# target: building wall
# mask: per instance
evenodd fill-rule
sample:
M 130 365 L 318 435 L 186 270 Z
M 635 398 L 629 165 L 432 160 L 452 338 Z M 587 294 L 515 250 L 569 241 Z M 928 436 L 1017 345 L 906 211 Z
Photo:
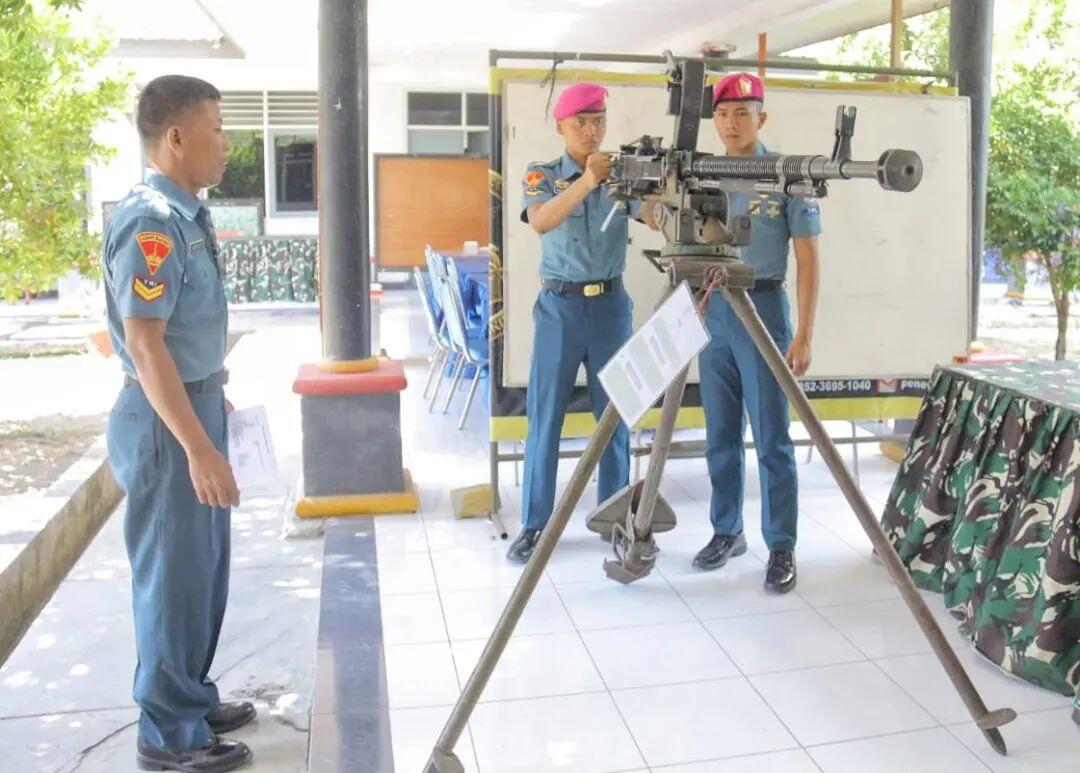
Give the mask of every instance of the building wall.
M 418 82 L 408 84 L 375 82 L 369 85 L 369 192 L 374 200 L 374 154 L 379 153 L 404 153 L 408 151 L 407 110 L 407 92 L 419 90 L 466 91 L 483 91 L 485 86 L 475 83 L 456 86 Z M 99 231 L 101 227 L 102 203 L 121 199 L 130 187 L 141 179 L 142 157 L 132 112 L 126 112 L 100 127 L 97 133 L 101 140 L 115 149 L 115 155 L 108 161 L 91 169 L 93 218 L 92 227 Z M 307 214 L 286 214 L 266 218 L 264 224 L 266 235 L 315 235 L 318 229 L 317 213 Z M 313 90 L 317 86 L 287 83 L 280 85 L 264 84 L 254 88 Z M 144 83 L 159 73 L 136 76 L 137 83 Z M 374 210 L 371 206 L 372 234 L 374 227 Z M 177 65 L 172 71 L 188 71 Z M 243 88 L 253 88 L 247 83 Z M 128 62 L 129 67 L 136 63 Z

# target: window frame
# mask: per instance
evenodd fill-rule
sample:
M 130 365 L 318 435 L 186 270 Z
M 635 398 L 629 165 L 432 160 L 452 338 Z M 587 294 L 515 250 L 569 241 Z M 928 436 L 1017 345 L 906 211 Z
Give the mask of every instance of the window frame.
M 487 154 L 467 153 L 470 134 L 490 131 L 490 124 L 468 124 L 468 98 L 470 94 L 481 94 L 483 92 L 450 90 L 427 90 L 419 91 L 406 90 L 406 118 L 405 135 L 407 154 L 412 155 L 448 155 L 444 153 L 435 154 L 418 152 L 409 145 L 410 133 L 414 131 L 457 131 L 461 133 L 463 141 L 460 153 L 454 155 L 481 157 Z M 408 99 L 411 94 L 458 94 L 461 101 L 461 123 L 457 125 L 451 124 L 414 124 L 409 122 L 408 107 Z

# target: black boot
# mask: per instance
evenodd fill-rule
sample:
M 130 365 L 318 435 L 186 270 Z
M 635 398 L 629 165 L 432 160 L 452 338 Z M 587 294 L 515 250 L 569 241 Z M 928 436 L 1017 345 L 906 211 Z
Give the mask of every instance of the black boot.
M 185 773 L 226 773 L 243 766 L 252 760 L 252 755 L 249 748 L 241 742 L 215 736 L 206 747 L 176 753 L 154 747 L 140 739 L 137 743 L 137 765 L 140 770 L 153 771 L 181 771 Z
M 742 555 L 747 552 L 747 545 L 744 535 L 741 533 L 737 535 L 714 535 L 707 545 L 696 555 L 693 561 L 694 566 L 704 570 L 713 570 L 724 566 L 730 557 Z
M 529 559 L 540 537 L 540 530 L 525 528 L 511 544 L 508 550 L 507 557 L 512 561 L 520 563 L 526 563 Z
M 256 710 L 250 702 L 234 702 L 232 703 L 222 703 L 206 717 L 212 731 L 216 734 L 226 733 L 241 728 L 256 718 Z
M 792 550 L 775 550 L 770 553 L 764 586 L 768 590 L 780 593 L 786 593 L 793 589 L 796 584 L 797 577 L 794 553 Z

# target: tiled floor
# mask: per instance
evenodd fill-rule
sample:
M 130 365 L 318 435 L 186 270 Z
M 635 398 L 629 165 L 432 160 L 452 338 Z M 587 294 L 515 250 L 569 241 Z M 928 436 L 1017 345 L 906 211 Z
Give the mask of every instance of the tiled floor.
M 606 579 L 600 567 L 610 548 L 583 527 L 596 492 L 590 485 L 456 749 L 467 770 L 494 773 L 528 771 L 710 773 L 932 771 L 1059 771 L 1080 769 L 1080 733 L 1069 717 L 1071 701 L 1004 676 L 965 648 L 941 606 L 941 597 L 926 595 L 991 708 L 1013 706 L 1021 718 L 1003 730 L 1012 752 L 1007 759 L 994 754 L 974 727 L 882 567 L 869 560 L 870 545 L 817 455 L 809 464 L 800 450 L 800 580 L 795 593 L 769 596 L 762 588 L 766 550 L 758 528 L 760 501 L 754 458 L 749 454 L 745 517 L 750 551 L 714 573 L 699 573 L 689 562 L 709 537 L 708 488 L 703 459 L 670 461 L 662 490 L 681 520 L 676 530 L 658 537 L 662 551 L 652 576 L 626 587 Z M 419 772 L 521 571 L 504 560 L 505 547 L 485 520 L 455 520 L 450 513 L 448 489 L 486 481 L 486 416 L 479 409 L 460 433 L 450 416 L 429 416 L 412 389 L 407 402 L 410 467 L 421 488 L 423 513 L 376 520 L 376 531 L 394 756 L 398 773 Z M 896 469 L 870 445 L 861 450 L 861 483 L 876 511 L 883 507 Z M 515 532 L 520 495 L 509 465 L 504 465 L 502 487 L 506 525 Z M 573 460 L 560 464 L 560 481 L 567 479 Z

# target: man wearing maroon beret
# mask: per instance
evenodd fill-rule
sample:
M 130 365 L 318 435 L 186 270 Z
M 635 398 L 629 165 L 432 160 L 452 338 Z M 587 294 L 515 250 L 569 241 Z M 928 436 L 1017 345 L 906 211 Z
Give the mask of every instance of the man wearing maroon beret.
M 744 416 L 749 416 L 757 453 L 761 492 L 761 519 L 763 536 L 770 552 L 764 587 L 783 594 L 796 585 L 795 548 L 797 516 L 797 479 L 793 445 L 789 435 L 789 404 L 764 361 L 721 292 L 712 293 L 705 321 L 712 339 L 699 358 L 701 395 L 707 426 L 707 462 L 712 485 L 710 516 L 715 535 L 694 559 L 694 565 L 707 571 L 723 566 L 729 558 L 746 553 L 747 545 L 743 532 Z M 820 218 L 816 199 L 783 195 L 753 196 L 731 195 L 731 215 L 751 216 L 751 243 L 742 249 L 742 260 L 755 268 L 756 283 L 749 293 L 757 311 L 796 375 L 803 375 L 810 366 L 813 325 L 819 282 L 818 245 Z M 764 85 L 760 79 L 747 73 L 733 73 L 717 83 L 713 91 L 714 124 L 729 156 L 771 155 L 757 137 L 767 118 L 764 108 Z M 790 243 L 794 247 L 797 269 L 798 324 L 793 337 L 785 285 Z
M 611 171 L 611 157 L 599 150 L 606 133 L 607 90 L 598 84 L 581 82 L 564 89 L 555 106 L 556 129 L 565 141 L 565 153 L 550 162 L 529 164 L 522 180 L 521 218 L 541 237 L 541 290 L 533 309 L 535 332 L 527 398 L 528 433 L 526 441 L 523 483 L 522 531 L 509 547 L 508 559 L 524 563 L 530 557 L 554 506 L 560 440 L 565 413 L 580 365 L 585 365 L 590 405 L 598 419 L 608 402 L 596 374 L 631 335 L 632 302 L 622 284 L 628 241 L 628 218 L 638 216 L 640 203 L 617 208 L 601 186 Z M 629 484 L 629 431 L 620 423 L 598 465 L 598 501 L 603 501 Z

